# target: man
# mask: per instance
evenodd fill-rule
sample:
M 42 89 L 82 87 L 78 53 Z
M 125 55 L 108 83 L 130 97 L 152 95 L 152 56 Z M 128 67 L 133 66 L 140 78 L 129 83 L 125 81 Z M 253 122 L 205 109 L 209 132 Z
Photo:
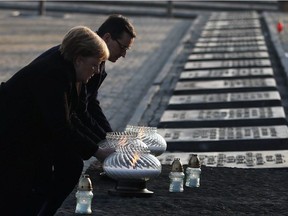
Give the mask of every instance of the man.
M 67 196 L 71 193 L 78 181 L 83 169 L 83 160 L 79 161 L 75 162 L 74 154 L 64 159 L 56 157 L 52 169 L 50 165 L 45 163 L 45 156 L 42 163 L 39 163 L 38 173 L 36 173 L 36 186 L 32 203 L 39 207 L 31 207 L 34 209 L 41 208 L 39 215 L 53 215 L 61 205 Z M 107 132 L 111 132 L 112 129 L 100 106 L 100 104 L 97 98 L 98 90 L 107 75 L 105 68 L 105 62 L 102 62 L 99 69 L 100 73 L 93 76 L 86 84 L 81 86 L 77 108 L 73 122 L 76 125 L 80 128 L 84 125 L 85 129 L 87 126 L 93 133 L 96 139 L 104 140 Z M 110 53 L 108 60 L 115 63 L 120 57 L 125 57 L 127 51 L 132 45 L 136 36 L 134 28 L 127 18 L 121 15 L 110 15 L 98 29 L 97 33 L 105 42 Z M 59 46 L 55 46 L 44 53 L 31 63 L 41 60 L 45 56 L 51 55 L 59 50 Z M 52 178 L 46 174 L 46 169 L 50 170 L 53 181 L 52 189 L 56 184 L 58 188 L 53 190 L 43 187 Z M 49 198 L 47 201 L 47 192 Z M 86 159 L 88 158 L 82 157 L 82 159 Z
M 105 68 L 105 62 L 103 62 L 100 69 L 101 73 L 93 77 L 87 84 L 88 85 L 82 87 L 80 97 L 79 107 L 77 113 L 78 116 L 84 124 L 88 127 L 101 139 L 105 139 L 106 135 L 106 132 L 111 132 L 112 129 L 100 106 L 100 104 L 97 98 L 98 90 L 107 75 Z M 98 29 L 97 33 L 106 43 L 110 53 L 109 61 L 115 62 L 121 57 L 125 58 L 127 50 L 131 47 L 133 43 L 136 36 L 136 33 L 132 24 L 128 20 L 128 19 L 121 15 L 111 15 Z

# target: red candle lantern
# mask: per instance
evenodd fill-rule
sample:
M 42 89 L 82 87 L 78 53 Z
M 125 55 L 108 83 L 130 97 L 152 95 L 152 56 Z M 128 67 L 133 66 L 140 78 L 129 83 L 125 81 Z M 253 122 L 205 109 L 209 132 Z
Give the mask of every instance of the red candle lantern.
M 283 27 L 284 27 L 282 22 L 279 20 L 277 24 L 277 29 L 278 33 L 281 33 L 283 31 Z

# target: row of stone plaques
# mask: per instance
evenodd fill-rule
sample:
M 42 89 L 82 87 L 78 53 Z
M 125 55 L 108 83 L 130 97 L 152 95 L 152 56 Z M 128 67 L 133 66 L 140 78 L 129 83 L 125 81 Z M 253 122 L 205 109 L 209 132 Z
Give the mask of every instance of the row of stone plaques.
M 287 141 L 288 135 L 285 113 L 281 103 L 281 99 L 277 90 L 272 68 L 262 32 L 259 20 L 241 21 L 237 19 L 232 20 L 232 15 L 230 13 L 220 16 L 230 21 L 222 21 L 208 22 L 186 63 L 168 105 L 168 109 L 163 114 L 159 124 L 159 132 L 166 139 L 168 146 L 167 151 L 215 151 L 273 149 L 280 149 L 288 145 Z M 253 17 L 258 14 L 248 12 Z M 241 16 L 241 12 L 236 15 Z
M 172 128 L 158 129 L 158 133 L 164 137 L 168 144 L 167 151 L 182 151 L 186 152 L 188 151 L 195 152 L 227 151 L 231 151 L 264 150 L 288 149 L 288 130 L 287 125 L 279 125 L 263 126 L 225 127 L 191 128 Z

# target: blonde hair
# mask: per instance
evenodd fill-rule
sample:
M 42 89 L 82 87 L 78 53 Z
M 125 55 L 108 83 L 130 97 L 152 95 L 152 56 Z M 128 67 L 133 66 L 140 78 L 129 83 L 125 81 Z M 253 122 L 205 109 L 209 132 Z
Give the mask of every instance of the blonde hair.
M 76 26 L 68 31 L 64 37 L 59 49 L 64 58 L 65 59 L 73 62 L 77 56 L 81 56 L 86 57 L 95 56 L 101 60 L 99 61 L 105 61 L 108 59 L 109 55 L 110 54 L 106 44 L 98 35 L 89 28 L 85 26 Z

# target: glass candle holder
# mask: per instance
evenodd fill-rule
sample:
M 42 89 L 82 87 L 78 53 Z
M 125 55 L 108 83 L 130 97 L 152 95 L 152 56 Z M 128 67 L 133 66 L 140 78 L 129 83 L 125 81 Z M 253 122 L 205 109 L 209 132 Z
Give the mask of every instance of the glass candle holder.
M 186 179 L 185 186 L 190 187 L 200 187 L 200 180 L 201 168 L 200 161 L 197 155 L 198 154 L 192 154 L 188 162 L 188 165 L 186 169 Z
M 106 139 L 99 143 L 99 147 L 104 148 L 111 148 L 117 150 L 115 149 L 119 147 L 118 146 L 124 145 L 128 139 L 136 139 L 137 137 L 137 133 L 129 132 L 124 131 L 126 132 L 107 132 L 106 135 Z
M 165 140 L 161 135 L 157 133 L 157 128 L 155 127 L 135 126 L 131 125 L 127 125 L 125 131 L 130 132 L 137 133 L 137 137 L 147 145 L 151 152 L 154 156 L 158 156 L 165 152 L 167 147 L 167 144 Z
M 107 176 L 118 181 L 115 190 L 109 190 L 110 194 L 114 194 L 126 196 L 135 196 L 139 197 L 144 196 L 149 196 L 153 194 L 153 192 L 146 189 L 146 181 L 157 176 L 161 173 L 161 163 L 156 157 L 151 154 L 149 149 L 146 144 L 132 135 L 132 136 L 126 138 L 124 143 L 117 144 L 116 152 L 112 154 L 104 160 L 103 168 Z M 122 142 L 125 139 L 121 139 Z
M 171 172 L 169 173 L 170 183 L 169 188 L 169 192 L 183 192 L 184 190 L 183 186 L 184 182 L 184 179 L 185 175 L 183 171 L 183 166 L 181 161 L 180 158 L 175 158 L 172 164 Z
M 88 174 L 83 174 L 80 179 L 78 186 L 78 189 L 76 193 L 77 202 L 76 206 L 75 213 L 84 214 L 91 214 L 92 212 L 91 208 L 91 204 L 93 196 L 92 189 L 92 184 Z

